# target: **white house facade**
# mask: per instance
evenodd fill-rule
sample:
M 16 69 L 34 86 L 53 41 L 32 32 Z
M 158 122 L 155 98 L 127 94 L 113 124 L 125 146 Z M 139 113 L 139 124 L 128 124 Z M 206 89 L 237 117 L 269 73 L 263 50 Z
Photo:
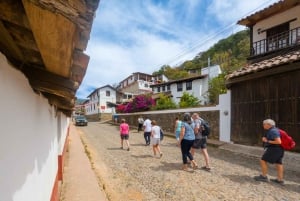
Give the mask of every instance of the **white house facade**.
M 138 72 L 134 72 L 136 73 L 133 73 L 129 76 L 120 82 L 118 88 L 118 92 L 119 90 L 122 94 L 123 95 L 120 100 L 117 101 L 119 102 L 126 102 L 128 101 L 135 96 L 152 92 L 150 85 L 154 84 L 157 78 L 149 74 L 142 73 Z
M 179 103 L 182 96 L 184 92 L 188 93 L 198 98 L 200 102 L 200 104 L 205 105 L 208 103 L 208 87 L 209 79 L 211 79 L 218 76 L 221 72 L 220 66 L 219 65 L 215 65 L 213 66 L 212 66 L 201 69 L 201 75 L 183 79 L 172 81 L 151 85 L 154 94 L 161 93 L 167 93 L 171 96 L 173 101 L 177 104 Z
M 109 85 L 106 85 L 95 90 L 88 96 L 89 100 L 85 105 L 86 116 L 87 115 L 91 115 L 103 113 L 115 113 L 114 108 L 110 107 L 108 107 L 108 103 L 116 103 L 116 89 Z
M 182 96 L 184 92 L 186 92 L 198 98 L 199 99 L 201 104 L 205 104 L 207 100 L 207 98 L 206 94 L 208 90 L 208 76 L 206 75 L 200 75 L 202 76 L 198 76 L 174 81 L 171 81 L 163 83 L 151 85 L 154 94 L 159 93 L 164 93 L 169 92 L 171 95 L 173 101 L 177 104 L 179 103 Z
M 209 66 L 201 69 L 201 75 L 208 75 L 209 79 L 215 78 L 216 77 L 222 73 L 221 69 L 219 65 L 212 65 L 214 66 Z

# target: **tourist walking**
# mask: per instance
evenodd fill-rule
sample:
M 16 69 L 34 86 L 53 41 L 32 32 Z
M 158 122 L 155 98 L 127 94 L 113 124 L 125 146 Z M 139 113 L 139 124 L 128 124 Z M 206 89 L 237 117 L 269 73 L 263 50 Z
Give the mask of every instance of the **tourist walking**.
M 138 119 L 138 134 L 140 130 L 141 131 L 142 131 L 143 123 L 144 123 L 144 119 L 140 116 Z
M 175 128 L 174 128 L 176 140 L 179 141 L 179 138 L 181 129 L 181 125 L 182 121 L 178 119 L 180 118 L 176 117 L 175 120 Z
M 193 156 L 190 151 L 195 139 L 193 124 L 191 117 L 189 113 L 185 113 L 183 118 L 183 122 L 182 122 L 180 135 L 178 143 L 180 145 L 182 156 L 183 165 L 182 168 L 184 170 L 188 170 L 188 167 L 187 163 L 188 163 L 187 159 L 188 157 L 191 162 L 191 166 L 192 164 L 193 169 L 196 169 L 198 166 L 194 160 Z
M 158 126 L 156 121 L 154 120 L 152 120 L 151 125 L 152 123 L 151 139 L 151 145 L 152 143 L 154 157 L 156 157 L 157 152 L 158 153 L 160 158 L 161 158 L 163 154 L 160 149 L 160 143 L 161 135 L 160 137 L 161 128 Z
M 269 179 L 272 181 L 279 184 L 284 184 L 283 177 L 283 165 L 282 163 L 284 154 L 284 150 L 281 146 L 281 140 L 280 136 L 279 129 L 275 127 L 275 121 L 271 119 L 267 119 L 263 121 L 263 127 L 266 132 L 264 136 L 263 135 L 262 140 L 264 147 L 264 152 L 260 160 L 261 172 L 260 176 L 255 176 L 254 179 L 258 181 L 268 182 L 269 181 L 267 176 L 268 170 L 268 165 L 267 163 L 275 164 L 276 165 L 277 173 L 277 179 Z
M 146 145 L 150 145 L 150 140 L 151 132 L 152 128 L 151 121 L 147 116 L 146 119 L 143 124 L 144 134 L 145 143 L 147 143 L 144 145 L 148 146 Z
M 201 152 L 205 160 L 205 166 L 202 166 L 201 169 L 208 171 L 212 170 L 211 169 L 210 164 L 210 160 L 207 149 L 207 136 L 205 136 L 202 134 L 203 128 L 202 123 L 203 125 L 202 119 L 200 118 L 198 113 L 194 113 L 192 116 L 193 122 L 194 120 L 194 125 L 195 141 L 192 147 L 191 152 L 194 158 L 195 154 L 195 150 L 197 149 L 201 149 Z
M 127 147 L 127 151 L 131 150 L 130 149 L 129 138 L 129 126 L 126 122 L 125 119 L 123 119 L 121 120 L 120 129 L 120 133 L 121 143 L 121 147 L 119 148 L 123 149 L 123 144 L 124 140 L 125 140 Z

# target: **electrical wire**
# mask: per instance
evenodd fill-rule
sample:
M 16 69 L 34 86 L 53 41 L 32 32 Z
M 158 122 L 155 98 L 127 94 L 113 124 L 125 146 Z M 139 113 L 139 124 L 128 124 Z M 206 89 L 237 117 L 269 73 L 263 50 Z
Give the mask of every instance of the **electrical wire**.
M 235 22 L 228 25 L 227 25 L 219 31 L 211 35 L 210 35 L 204 39 L 199 39 L 197 43 L 196 41 L 196 44 L 190 47 L 183 48 L 181 52 L 180 52 L 167 62 L 166 62 L 163 64 L 158 65 L 158 68 L 160 68 L 164 65 L 172 63 L 179 60 L 182 57 L 190 53 L 194 50 L 202 46 L 210 41 L 214 39 L 218 36 L 222 34 L 225 35 L 225 34 L 227 30 L 231 30 L 234 26 L 238 26 L 236 24 L 236 22 Z M 266 7 L 266 4 L 271 4 L 269 3 L 275 1 L 273 0 L 267 0 L 261 4 L 256 8 L 250 11 L 243 15 L 244 16 L 238 19 L 242 19 L 248 16 L 258 10 Z

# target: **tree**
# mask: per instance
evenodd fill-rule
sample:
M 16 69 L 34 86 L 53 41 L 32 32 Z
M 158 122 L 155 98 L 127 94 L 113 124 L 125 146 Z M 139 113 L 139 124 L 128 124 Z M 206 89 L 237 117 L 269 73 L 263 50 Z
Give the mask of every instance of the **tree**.
M 188 92 L 183 92 L 183 94 L 180 100 L 179 104 L 180 108 L 192 107 L 197 106 L 198 106 L 200 101 L 199 100 L 199 99 L 192 94 L 186 93 Z
M 175 103 L 170 97 L 165 95 L 161 93 L 159 96 L 159 98 L 156 102 L 156 105 L 152 108 L 155 110 L 171 109 L 172 109 L 176 108 L 176 104 Z
M 227 90 L 225 84 L 225 74 L 220 74 L 219 76 L 214 78 L 210 80 L 209 85 L 208 93 L 209 101 L 212 104 L 218 104 L 219 100 L 219 94 L 223 94 L 227 92 Z

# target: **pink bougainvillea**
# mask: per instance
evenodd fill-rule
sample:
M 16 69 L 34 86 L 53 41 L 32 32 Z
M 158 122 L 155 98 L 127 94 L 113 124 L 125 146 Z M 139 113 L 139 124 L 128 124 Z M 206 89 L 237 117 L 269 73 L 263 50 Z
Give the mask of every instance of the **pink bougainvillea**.
M 130 102 L 125 105 L 118 105 L 117 109 L 116 107 L 117 112 L 122 113 L 130 113 L 135 112 L 146 111 L 151 109 L 151 107 L 155 105 L 155 101 L 152 99 L 150 95 L 138 95 Z

